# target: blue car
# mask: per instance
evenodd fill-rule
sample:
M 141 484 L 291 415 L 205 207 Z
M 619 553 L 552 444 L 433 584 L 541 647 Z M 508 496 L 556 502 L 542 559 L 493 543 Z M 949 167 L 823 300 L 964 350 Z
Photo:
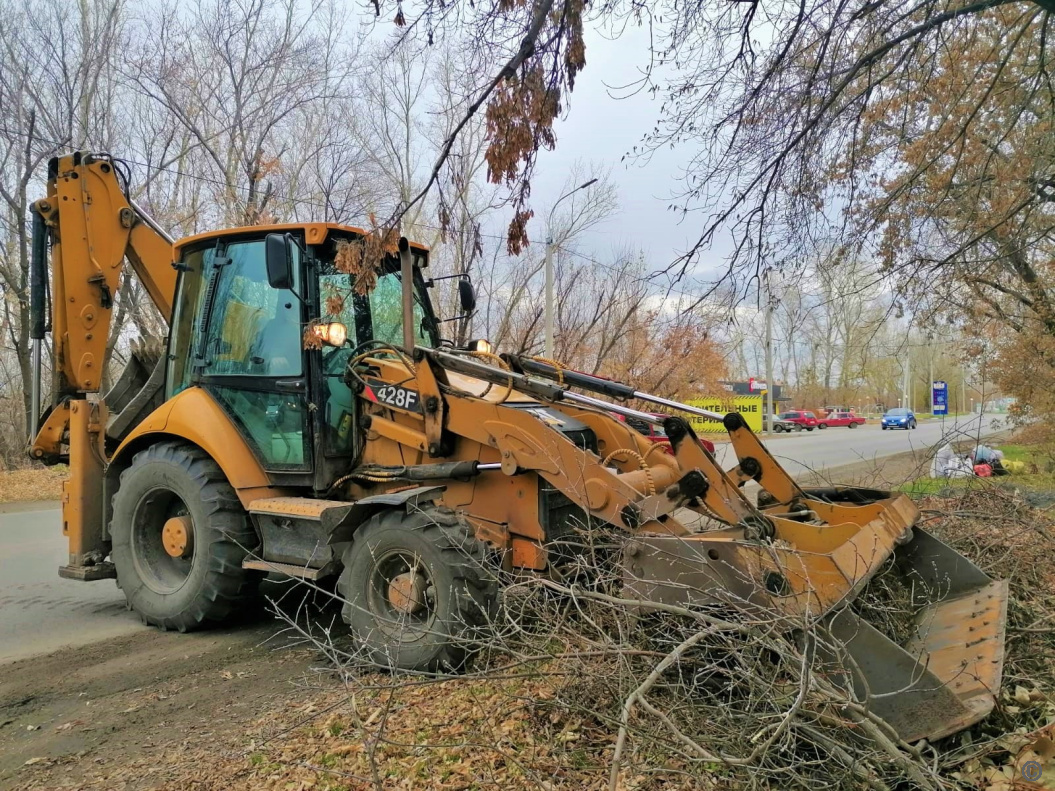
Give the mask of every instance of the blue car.
M 892 408 L 883 415 L 881 421 L 881 426 L 883 430 L 898 428 L 909 430 L 917 428 L 917 423 L 915 415 L 910 409 L 904 408 Z

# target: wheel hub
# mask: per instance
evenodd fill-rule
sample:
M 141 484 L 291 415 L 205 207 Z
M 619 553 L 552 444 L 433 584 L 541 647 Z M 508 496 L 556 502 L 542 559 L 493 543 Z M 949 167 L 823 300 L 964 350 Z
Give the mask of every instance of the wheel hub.
M 193 534 L 191 518 L 186 515 L 170 517 L 164 524 L 162 531 L 162 544 L 167 554 L 172 558 L 189 558 L 193 552 Z
M 425 576 L 415 571 L 410 571 L 395 576 L 388 585 L 388 600 L 392 607 L 402 613 L 409 615 L 417 613 L 426 607 L 426 598 L 428 581 Z

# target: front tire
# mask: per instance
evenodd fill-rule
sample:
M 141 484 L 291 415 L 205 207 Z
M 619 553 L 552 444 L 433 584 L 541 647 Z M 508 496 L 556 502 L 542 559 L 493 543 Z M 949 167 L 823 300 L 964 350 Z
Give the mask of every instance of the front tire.
M 815 429 L 812 427 L 807 427 L 806 430 L 810 432 L 811 432 Z
M 463 668 L 478 649 L 484 626 L 494 614 L 497 600 L 497 582 L 489 563 L 487 546 L 475 537 L 473 527 L 460 515 L 448 508 L 432 506 L 410 513 L 394 509 L 377 514 L 356 531 L 352 543 L 344 552 L 344 567 L 338 586 L 345 602 L 342 614 L 364 654 L 373 663 L 386 668 L 430 672 Z
M 911 429 L 914 430 L 917 428 L 917 423 L 914 421 L 913 420 L 910 426 Z
M 191 630 L 226 619 L 255 597 L 259 574 L 241 568 L 243 559 L 259 542 L 247 516 L 221 469 L 203 450 L 181 442 L 167 441 L 158 443 L 137 454 L 129 467 L 121 473 L 119 488 L 113 499 L 113 517 L 110 527 L 113 560 L 119 585 L 132 609 L 146 622 L 162 629 Z

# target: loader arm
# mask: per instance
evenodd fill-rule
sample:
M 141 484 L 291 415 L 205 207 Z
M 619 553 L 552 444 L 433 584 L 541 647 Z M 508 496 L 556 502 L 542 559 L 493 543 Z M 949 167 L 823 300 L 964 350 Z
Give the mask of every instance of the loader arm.
M 646 612 L 652 604 L 734 609 L 790 634 L 816 634 L 816 666 L 885 720 L 905 740 L 944 737 L 980 720 L 994 707 L 1001 680 L 1008 589 L 919 527 L 920 511 L 906 495 L 849 487 L 803 489 L 781 466 L 738 413 L 721 415 L 647 394 L 618 383 L 530 359 L 505 358 L 514 365 L 502 370 L 479 355 L 415 348 L 414 366 L 391 355 L 359 361 L 383 381 L 416 382 L 417 392 L 433 392 L 433 418 L 442 420 L 441 432 L 479 449 L 491 475 L 542 480 L 578 507 L 583 528 L 591 521 L 625 531 L 622 566 L 624 596 Z M 877 575 L 911 593 L 912 639 L 901 644 L 872 626 L 852 607 Z M 366 393 L 365 427 L 423 456 L 443 449 L 427 440 L 428 411 L 403 409 L 398 417 Z M 681 416 L 663 417 L 575 392 L 572 387 L 619 400 L 639 399 L 723 423 L 739 463 L 725 471 Z M 514 566 L 544 570 L 548 543 L 560 536 L 517 523 L 518 509 L 511 509 L 506 527 Z M 612 413 L 662 423 L 674 454 L 650 453 L 648 440 L 632 437 Z M 590 428 L 591 440 L 575 439 L 563 429 L 563 417 Z M 455 375 L 491 384 L 487 390 L 470 391 L 455 381 Z M 746 494 L 748 481 L 763 488 L 756 505 Z M 705 522 L 692 528 L 686 515 L 695 511 Z M 472 505 L 481 514 L 483 497 Z
M 70 478 L 63 486 L 63 531 L 70 541 L 70 574 L 82 579 L 104 572 L 102 560 L 105 556 L 102 498 L 107 407 L 100 395 L 116 294 L 127 259 L 166 322 L 170 320 L 176 280 L 172 239 L 131 200 L 119 177 L 120 164 L 108 155 L 78 152 L 49 161 L 46 196 L 32 206 L 33 240 L 31 268 L 31 336 L 33 347 L 33 402 L 29 456 L 46 464 L 69 462 Z M 53 377 L 49 407 L 41 414 L 41 344 L 50 330 L 52 341 Z

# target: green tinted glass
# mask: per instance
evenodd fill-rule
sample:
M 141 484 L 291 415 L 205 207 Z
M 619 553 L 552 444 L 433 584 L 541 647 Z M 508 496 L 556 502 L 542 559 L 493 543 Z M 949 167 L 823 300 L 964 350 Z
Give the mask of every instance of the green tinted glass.
M 198 327 L 197 322 L 204 301 L 205 284 L 212 269 L 215 248 L 186 251 L 181 262 L 184 268 L 180 277 L 179 288 L 173 311 L 169 357 L 166 375 L 168 399 L 179 393 L 191 384 L 193 371 L 193 356 Z

